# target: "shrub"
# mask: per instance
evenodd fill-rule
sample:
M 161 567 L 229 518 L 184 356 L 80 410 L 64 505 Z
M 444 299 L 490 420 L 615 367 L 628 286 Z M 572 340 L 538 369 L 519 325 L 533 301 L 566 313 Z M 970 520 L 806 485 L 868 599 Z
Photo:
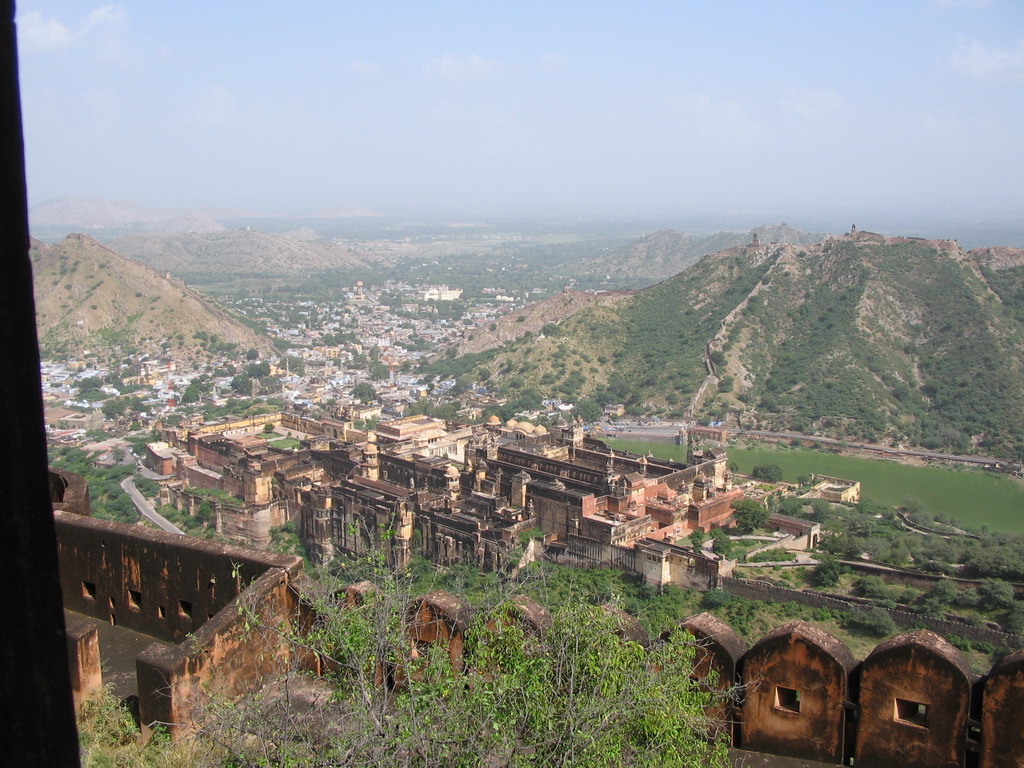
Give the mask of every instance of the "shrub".
M 701 602 L 701 606 L 707 609 L 711 610 L 724 607 L 732 603 L 733 597 L 730 593 L 720 589 L 712 589 L 703 594 Z
M 840 576 L 848 571 L 836 558 L 830 557 L 822 557 L 812 573 L 812 581 L 815 586 L 823 588 L 835 586 L 838 582 Z
M 893 634 L 898 630 L 891 614 L 880 608 L 872 607 L 870 608 L 858 608 L 851 612 L 845 624 L 849 626 L 859 627 L 872 634 L 881 637 Z

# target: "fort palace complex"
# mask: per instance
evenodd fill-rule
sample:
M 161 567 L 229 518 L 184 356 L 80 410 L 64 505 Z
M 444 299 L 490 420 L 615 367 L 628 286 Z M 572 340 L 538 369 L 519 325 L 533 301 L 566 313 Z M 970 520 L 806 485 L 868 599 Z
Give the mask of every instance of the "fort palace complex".
M 244 543 L 265 547 L 274 527 L 292 522 L 313 563 L 328 563 L 337 553 L 362 554 L 383 546 L 391 563 L 402 568 L 415 553 L 441 565 L 467 561 L 487 570 L 510 567 L 530 549 L 543 546 L 549 557 L 582 564 L 608 564 L 643 573 L 651 583 L 709 588 L 732 565 L 715 554 L 679 544 L 691 531 L 729 524 L 733 502 L 744 494 L 733 486 L 724 450 L 691 448 L 685 464 L 614 450 L 586 436 L 580 423 L 547 427 L 492 418 L 486 425 L 467 426 L 415 415 L 364 432 L 341 420 L 313 420 L 285 413 L 214 427 L 163 430 L 164 441 L 147 447 L 146 465 L 167 477 L 161 500 L 195 515 L 205 501 L 217 531 Z M 257 431 L 264 421 L 303 437 L 297 450 L 274 449 Z

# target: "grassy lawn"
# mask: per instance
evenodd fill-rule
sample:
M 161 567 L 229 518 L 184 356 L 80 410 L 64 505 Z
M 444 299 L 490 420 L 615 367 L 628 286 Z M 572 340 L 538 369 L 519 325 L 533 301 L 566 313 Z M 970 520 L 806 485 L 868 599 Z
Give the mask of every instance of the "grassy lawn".
M 299 448 L 300 443 L 298 439 L 287 437 L 280 437 L 282 438 L 268 440 L 269 444 L 276 448 L 287 449 Z
M 863 495 L 883 504 L 897 505 L 906 497 L 916 497 L 931 513 L 945 513 L 971 527 L 986 525 L 995 531 L 1024 532 L 1024 484 L 1008 477 L 973 469 L 934 466 L 922 467 L 905 465 L 892 461 L 851 457 L 813 450 L 760 444 L 755 448 L 728 447 L 729 460 L 736 462 L 741 472 L 748 473 L 758 464 L 775 463 L 783 469 L 785 481 L 795 481 L 798 475 L 813 473 L 830 475 L 860 481 Z M 663 443 L 608 440 L 609 446 L 643 453 L 649 450 L 657 457 L 685 460 L 684 447 Z

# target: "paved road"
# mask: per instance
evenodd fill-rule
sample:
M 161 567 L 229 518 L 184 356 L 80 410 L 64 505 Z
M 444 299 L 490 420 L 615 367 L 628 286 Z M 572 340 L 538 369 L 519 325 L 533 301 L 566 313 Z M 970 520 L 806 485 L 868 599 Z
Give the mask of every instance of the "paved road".
M 138 490 L 135 486 L 131 477 L 124 479 L 120 484 L 122 488 L 129 496 L 141 515 L 164 530 L 173 533 L 184 534 L 184 532 L 172 523 L 155 511 L 152 506 Z

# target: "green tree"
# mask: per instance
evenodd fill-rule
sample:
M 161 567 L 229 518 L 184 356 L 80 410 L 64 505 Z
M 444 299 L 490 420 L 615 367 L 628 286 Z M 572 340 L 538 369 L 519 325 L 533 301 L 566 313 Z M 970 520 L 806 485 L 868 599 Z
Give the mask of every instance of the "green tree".
M 832 507 L 830 503 L 823 499 L 814 499 L 811 504 L 812 508 L 812 517 L 815 521 L 820 523 L 825 522 L 832 516 Z
M 707 534 L 701 528 L 695 528 L 688 537 L 691 547 L 695 550 L 700 551 L 704 543 L 707 539 Z
M 936 583 L 928 593 L 921 598 L 918 608 L 921 612 L 929 615 L 938 616 L 947 611 L 959 594 L 955 584 L 948 580 L 944 579 Z
M 771 463 L 755 465 L 751 473 L 754 478 L 767 482 L 777 483 L 783 481 L 783 469 L 777 464 Z
M 252 391 L 252 381 L 251 377 L 245 374 L 238 374 L 233 377 L 231 383 L 232 390 L 240 394 L 249 395 Z
M 823 588 L 833 587 L 838 583 L 840 576 L 844 574 L 847 569 L 836 558 L 827 556 L 821 558 L 812 572 L 812 581 L 815 586 Z
M 977 587 L 977 592 L 980 606 L 984 610 L 1007 610 L 1015 604 L 1015 592 L 1012 585 L 1004 581 L 996 579 L 988 579 Z
M 577 402 L 574 409 L 576 414 L 585 422 L 591 422 L 599 420 L 603 413 L 602 407 L 594 400 L 590 398 L 583 398 Z
M 857 608 L 849 615 L 846 625 L 860 628 L 878 637 L 885 637 L 896 633 L 897 627 L 889 612 L 877 607 Z
M 770 516 L 769 510 L 763 505 L 756 501 L 744 499 L 733 503 L 733 518 L 736 530 L 741 533 L 748 534 L 759 528 L 763 528 L 767 523 Z
M 353 397 L 363 403 L 368 403 L 376 399 L 376 393 L 372 386 L 366 382 L 360 382 L 353 387 L 352 394 Z
M 735 549 L 735 542 L 732 541 L 726 529 L 722 528 L 714 528 L 711 533 L 712 538 L 714 542 L 713 548 L 715 553 L 727 559 L 732 559 Z
M 245 375 L 251 378 L 259 379 L 270 375 L 270 364 L 267 362 L 254 362 L 246 365 L 244 371 Z
M 1002 626 L 1006 631 L 1017 634 L 1024 634 L 1024 604 L 1016 603 L 1005 615 L 1002 620 Z
M 92 390 L 97 390 L 104 385 L 103 379 L 98 377 L 85 377 L 76 381 L 76 385 L 80 391 L 84 392 Z

